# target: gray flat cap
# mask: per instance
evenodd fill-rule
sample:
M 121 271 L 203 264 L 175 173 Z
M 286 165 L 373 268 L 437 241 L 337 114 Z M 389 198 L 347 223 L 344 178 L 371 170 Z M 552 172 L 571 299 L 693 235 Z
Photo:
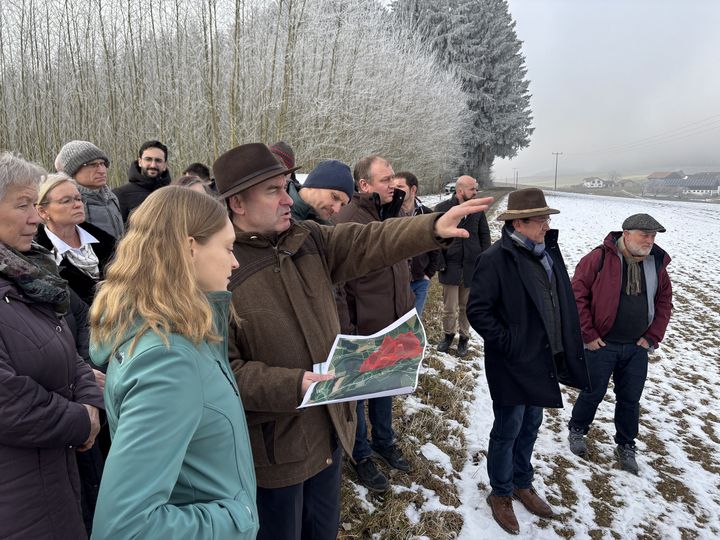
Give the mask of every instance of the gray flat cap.
M 656 220 L 648 214 L 641 213 L 632 215 L 625 219 L 622 225 L 622 230 L 640 230 L 648 232 L 666 232 L 666 229 Z

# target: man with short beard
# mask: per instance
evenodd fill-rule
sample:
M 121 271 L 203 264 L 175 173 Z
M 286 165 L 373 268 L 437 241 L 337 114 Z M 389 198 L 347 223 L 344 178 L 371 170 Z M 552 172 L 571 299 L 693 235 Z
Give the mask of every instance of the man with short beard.
M 581 391 L 575 404 L 569 424 L 569 446 L 574 454 L 584 457 L 587 453 L 585 438 L 600 403 L 604 397 L 612 374 L 616 399 L 614 420 L 615 428 L 616 455 L 621 469 L 634 474 L 638 472 L 634 441 L 638 433 L 640 399 L 646 378 L 648 365 L 648 352 L 652 352 L 663 338 L 671 314 L 672 304 L 671 284 L 666 268 L 671 259 L 667 253 L 654 243 L 656 234 L 667 230 L 648 214 L 636 214 L 627 218 L 622 225 L 623 232 L 611 232 L 600 246 L 581 259 L 576 268 L 572 283 L 579 314 L 592 391 Z
M 116 188 L 114 192 L 119 200 L 122 217 L 126 224 L 131 211 L 138 206 L 155 190 L 170 184 L 170 175 L 167 164 L 168 156 L 168 148 L 158 140 L 151 140 L 142 144 L 139 151 L 137 161 L 133 161 L 130 166 L 128 183 Z

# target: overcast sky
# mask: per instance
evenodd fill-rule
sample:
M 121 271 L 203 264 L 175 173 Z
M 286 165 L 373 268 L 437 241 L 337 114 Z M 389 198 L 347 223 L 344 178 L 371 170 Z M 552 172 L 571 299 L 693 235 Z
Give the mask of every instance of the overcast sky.
M 720 0 L 509 0 L 510 11 L 517 24 L 516 32 L 523 45 L 529 79 L 535 130 L 529 147 L 521 151 L 514 160 L 496 160 L 494 170 L 496 182 L 513 177 L 512 167 L 517 167 L 520 177 L 540 174 L 553 176 L 555 160 L 552 152 L 563 152 L 559 159 L 559 174 L 581 174 L 606 176 L 611 170 L 626 175 L 681 168 L 688 172 L 720 169 Z

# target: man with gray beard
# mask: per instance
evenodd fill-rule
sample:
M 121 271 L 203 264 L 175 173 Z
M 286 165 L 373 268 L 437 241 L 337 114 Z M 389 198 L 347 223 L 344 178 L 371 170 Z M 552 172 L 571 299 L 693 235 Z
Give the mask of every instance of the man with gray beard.
M 611 232 L 602 244 L 580 260 L 571 281 L 578 308 L 592 390 L 582 390 L 574 406 L 569 424 L 569 446 L 574 454 L 584 457 L 587 453 L 585 438 L 597 410 L 607 391 L 610 377 L 613 376 L 616 399 L 614 420 L 615 428 L 616 456 L 621 469 L 634 474 L 638 473 L 634 441 L 638 433 L 640 399 L 646 378 L 648 365 L 648 352 L 652 352 L 663 338 L 671 314 L 672 304 L 672 287 L 666 268 L 671 259 L 667 253 L 654 243 L 656 234 L 666 232 L 665 228 L 648 214 L 636 214 L 627 218 L 622 225 L 623 232 Z

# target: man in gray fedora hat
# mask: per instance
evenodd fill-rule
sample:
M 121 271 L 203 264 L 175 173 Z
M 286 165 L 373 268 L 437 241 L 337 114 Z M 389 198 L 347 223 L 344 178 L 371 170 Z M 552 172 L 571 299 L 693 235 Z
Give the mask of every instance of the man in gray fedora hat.
M 279 162 L 265 144 L 253 143 L 237 147 L 219 157 L 213 165 L 219 196 L 226 199 L 237 234 L 233 250 L 240 265 L 231 278 L 229 286 L 239 323 L 231 329 L 229 354 L 247 416 L 257 481 L 257 505 L 260 523 L 258 538 L 276 540 L 306 538 L 321 540 L 336 539 L 339 524 L 342 451 L 351 456 L 355 437 L 355 406 L 353 402 L 297 409 L 312 382 L 330 377 L 313 374 L 313 364 L 324 361 L 340 328 L 333 292 L 333 283 L 343 282 L 445 244 L 441 239 L 468 234 L 456 226 L 462 217 L 485 209 L 490 199 L 475 200 L 456 207 L 442 216 L 435 214 L 368 224 L 347 223 L 331 227 L 308 221 L 297 222 L 291 219 L 292 200 L 286 190 L 288 175 L 294 170 Z
M 487 464 L 491 492 L 487 499 L 496 522 L 507 532 L 519 535 L 519 527 L 511 502 L 515 497 L 532 513 L 545 518 L 554 517 L 554 511 L 536 492 L 532 484 L 534 472 L 531 460 L 534 446 L 543 417 L 543 408 L 560 408 L 563 404 L 558 382 L 582 389 L 588 389 L 588 375 L 584 359 L 578 316 L 568 274 L 557 241 L 558 231 L 550 228 L 550 215 L 560 211 L 548 207 L 541 189 L 529 188 L 509 194 L 507 210 L 496 219 L 506 222 L 500 239 L 477 258 L 466 314 L 471 325 L 484 338 L 485 370 L 493 404 L 494 420 L 488 447 Z
M 602 244 L 581 259 L 576 268 L 572 284 L 579 312 L 583 341 L 585 345 L 592 390 L 581 392 L 575 404 L 569 424 L 569 446 L 574 454 L 584 457 L 587 453 L 585 438 L 599 405 L 606 393 L 610 378 L 613 377 L 616 400 L 614 417 L 615 429 L 616 456 L 621 469 L 634 474 L 638 472 L 634 442 L 638 432 L 639 416 L 639 403 L 646 379 L 648 364 L 648 352 L 653 350 L 663 338 L 671 314 L 672 304 L 672 287 L 666 268 L 670 261 L 669 255 L 654 243 L 657 232 L 665 232 L 665 228 L 649 214 L 636 214 L 627 218 L 622 225 L 623 230 L 609 233 Z

